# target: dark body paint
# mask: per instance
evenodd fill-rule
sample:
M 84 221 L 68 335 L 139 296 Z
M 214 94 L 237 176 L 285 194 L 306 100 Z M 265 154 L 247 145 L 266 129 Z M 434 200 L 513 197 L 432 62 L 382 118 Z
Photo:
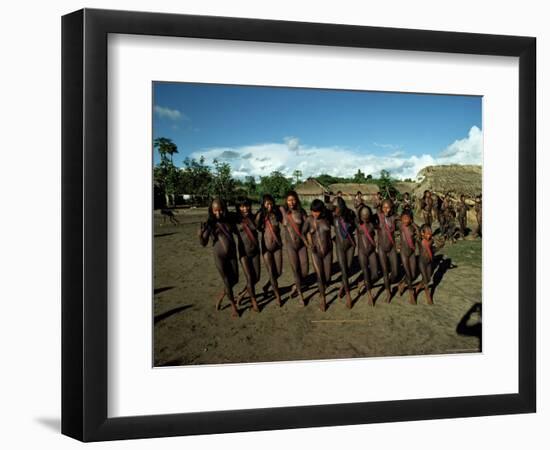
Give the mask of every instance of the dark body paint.
M 467 214 L 468 208 L 467 204 L 463 201 L 459 201 L 457 205 L 457 211 L 458 223 L 460 231 L 461 236 L 464 237 L 465 235 L 467 224 Z
M 278 283 L 278 279 L 282 274 L 282 249 L 283 247 L 281 233 L 282 217 L 278 209 L 270 212 L 259 212 L 256 216 L 256 224 L 259 231 L 261 231 L 261 251 L 264 260 L 265 266 L 269 276 L 269 283 L 272 288 L 278 303 L 281 307 L 281 298 Z M 264 294 L 268 289 L 268 284 L 264 288 Z
M 474 210 L 476 215 L 476 219 L 478 226 L 477 225 L 476 235 L 480 237 L 482 237 L 482 203 L 481 199 L 476 199 L 476 204 L 475 202 Z
M 386 300 L 388 303 L 391 295 L 391 285 L 397 281 L 398 277 L 398 258 L 395 243 L 395 231 L 400 222 L 396 215 L 392 214 L 386 217 L 383 213 L 378 213 L 378 253 L 383 274 L 384 281 L 384 285 L 388 295 Z
M 429 225 L 430 227 L 432 223 L 432 211 L 434 208 L 434 202 L 432 197 L 424 197 L 421 201 L 421 207 L 423 219 L 424 223 Z
M 311 255 L 314 268 L 317 278 L 317 282 L 321 303 L 321 308 L 324 312 L 326 308 L 326 290 L 330 283 L 332 266 L 333 252 L 333 244 L 331 234 L 331 222 L 330 217 L 316 218 L 311 215 L 305 220 L 304 233 L 306 235 L 311 247 Z
M 357 230 L 356 234 L 357 238 L 357 247 L 359 263 L 361 268 L 364 283 L 367 290 L 369 304 L 373 305 L 373 301 L 371 291 L 374 283 L 378 277 L 378 256 L 376 252 L 376 227 L 370 222 L 366 223 L 360 220 L 358 216 L 357 223 Z M 374 221 L 374 216 L 370 218 Z
M 294 209 L 289 209 L 282 207 L 280 208 L 283 219 L 283 244 L 286 249 L 293 273 L 295 281 L 295 288 L 300 297 L 301 302 L 304 303 L 302 288 L 302 284 L 309 271 L 309 266 L 307 249 L 303 232 L 303 227 L 306 220 L 307 216 L 304 210 L 300 208 Z
M 334 240 L 336 249 L 337 259 L 340 267 L 342 284 L 340 292 L 340 296 L 346 295 L 346 306 L 351 309 L 350 281 L 352 261 L 356 245 L 355 240 L 353 235 L 355 230 L 355 213 L 346 207 L 342 215 L 333 214 L 333 224 L 335 232 Z
M 237 246 L 234 237 L 236 230 L 231 218 L 227 217 L 220 220 L 215 220 L 209 219 L 206 223 L 202 225 L 199 231 L 199 240 L 202 246 L 206 246 L 210 239 L 212 242 L 213 254 L 215 265 L 224 284 L 224 292 L 232 304 L 233 311 L 233 315 L 238 315 L 234 297 L 233 288 L 238 282 Z M 216 305 L 218 310 L 223 297 L 223 295 Z
M 433 304 L 433 302 L 429 288 L 433 273 L 434 256 L 438 249 L 434 245 L 433 238 L 428 240 L 422 239 L 418 241 L 419 254 L 418 263 L 422 279 L 421 283 L 416 288 L 417 293 L 423 287 L 428 304 Z
M 418 227 L 412 223 L 406 226 L 402 223 L 400 226 L 400 234 L 401 238 L 400 249 L 400 254 L 401 260 L 405 273 L 405 281 L 409 291 L 413 291 L 413 283 L 417 276 L 417 268 L 416 245 L 419 235 Z
M 258 231 L 254 220 L 254 216 L 250 213 L 245 217 L 237 213 L 235 229 L 236 228 L 238 253 L 241 266 L 245 275 L 247 284 L 246 288 L 255 311 L 260 311 L 256 302 L 256 297 L 255 286 L 258 282 L 260 278 L 260 245 L 258 237 Z

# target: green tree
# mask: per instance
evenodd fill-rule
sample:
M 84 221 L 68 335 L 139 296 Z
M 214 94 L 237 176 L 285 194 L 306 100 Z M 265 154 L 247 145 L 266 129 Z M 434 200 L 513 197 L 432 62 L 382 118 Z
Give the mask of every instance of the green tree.
M 178 152 L 177 146 L 171 139 L 163 137 L 159 137 L 154 140 L 153 145 L 158 151 L 161 157 L 161 161 L 168 159 L 166 155 L 169 155 L 169 160 L 173 165 L 173 154 Z
M 274 171 L 268 176 L 260 177 L 260 190 L 262 195 L 268 193 L 279 199 L 284 197 L 287 192 L 292 189 L 292 180 L 285 177 L 282 173 L 278 171 Z
M 213 175 L 210 187 L 210 194 L 215 197 L 220 197 L 229 200 L 233 200 L 235 196 L 235 182 L 232 177 L 231 172 L 231 166 L 225 162 L 221 162 L 216 159 L 213 159 L 214 167 Z
M 252 197 L 256 195 L 257 191 L 257 185 L 256 180 L 254 176 L 246 176 L 243 184 L 246 192 L 249 197 Z
M 341 183 L 350 183 L 354 180 L 350 178 L 336 177 L 326 174 L 322 174 L 316 177 L 316 178 L 321 184 L 325 186 L 329 186 L 330 184 Z
M 180 186 L 180 191 L 183 193 L 194 195 L 195 201 L 199 199 L 202 204 L 210 196 L 210 184 L 211 186 L 213 176 L 210 167 L 205 164 L 205 160 L 203 156 L 201 156 L 198 161 L 196 159 L 186 158 L 184 161 L 184 166 L 181 177 Z
M 393 197 L 397 194 L 397 190 L 394 185 L 395 181 L 391 177 L 389 171 L 385 170 L 381 170 L 380 174 L 380 178 L 378 179 L 377 184 L 382 194 L 385 198 Z
M 160 137 L 154 140 L 153 145 L 159 152 L 161 159 L 160 163 L 155 167 L 153 173 L 155 185 L 157 186 L 158 191 L 163 193 L 165 198 L 165 203 L 167 206 L 175 204 L 175 199 L 178 192 L 178 188 L 180 181 L 180 170 L 173 165 L 173 154 L 178 152 L 176 144 L 175 145 L 171 139 Z
M 358 169 L 356 174 L 354 175 L 353 182 L 356 183 L 365 183 L 367 179 L 366 178 L 364 173 L 359 169 Z
M 295 180 L 295 182 L 294 182 L 296 185 L 300 183 L 300 180 L 303 175 L 302 171 L 297 169 L 293 172 L 293 176 Z

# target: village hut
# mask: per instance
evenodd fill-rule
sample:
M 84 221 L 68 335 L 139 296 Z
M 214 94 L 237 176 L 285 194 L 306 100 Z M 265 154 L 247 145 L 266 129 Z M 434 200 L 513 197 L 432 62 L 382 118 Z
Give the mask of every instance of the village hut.
M 331 194 L 331 198 L 334 198 L 338 192 L 342 192 L 342 197 L 350 207 L 358 191 L 361 192 L 363 200 L 366 204 L 371 204 L 373 200 L 373 196 L 379 191 L 378 185 L 373 183 L 338 183 L 329 185 L 329 189 Z
M 417 183 L 413 182 L 398 181 L 393 184 L 396 189 L 400 194 L 404 194 L 408 192 L 412 197 L 417 187 Z
M 300 198 L 301 202 L 310 203 L 314 200 L 317 199 L 321 200 L 327 203 L 330 201 L 330 194 L 329 189 L 320 183 L 319 181 L 312 177 L 310 177 L 300 184 L 295 187 L 295 190 Z
M 470 207 L 468 214 L 468 223 L 472 226 L 475 222 L 475 214 L 473 208 L 475 196 L 482 194 L 482 167 L 479 165 L 455 165 L 446 165 L 430 166 L 426 167 L 419 172 L 417 176 L 417 186 L 414 191 L 417 198 L 421 198 L 425 190 L 429 190 L 436 195 L 442 196 L 449 193 L 454 201 L 458 201 L 463 193 L 466 198 L 466 202 Z
M 457 199 L 463 194 L 468 198 L 472 199 L 482 192 L 482 169 L 480 165 L 461 165 L 456 164 L 450 165 L 427 166 L 418 173 L 416 187 L 414 191 L 417 197 L 422 197 L 424 190 L 429 190 L 438 195 L 444 195 L 449 192 L 453 198 Z

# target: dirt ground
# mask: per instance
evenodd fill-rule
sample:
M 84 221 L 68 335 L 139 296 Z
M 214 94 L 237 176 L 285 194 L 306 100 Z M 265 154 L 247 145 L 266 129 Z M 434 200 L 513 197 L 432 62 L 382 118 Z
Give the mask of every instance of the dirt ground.
M 268 278 L 262 266 L 262 278 L 257 286 L 260 313 L 253 312 L 247 299 L 241 305 L 241 318 L 232 319 L 228 302 L 224 300 L 222 311 L 215 311 L 215 299 L 223 288 L 214 264 L 210 243 L 205 249 L 198 243 L 197 230 L 200 222 L 206 219 L 206 209 L 188 209 L 177 212 L 178 226 L 163 222 L 159 212 L 155 212 L 154 243 L 154 366 L 330 359 L 358 357 L 480 352 L 481 340 L 472 330 L 480 329 L 479 314 L 473 314 L 467 322 L 462 320 L 473 305 L 481 302 L 481 239 L 468 239 L 446 245 L 440 252 L 438 268 L 435 273 L 434 305 L 427 305 L 423 293 L 418 294 L 418 305 L 408 305 L 406 292 L 402 297 L 395 293 L 390 304 L 383 303 L 384 293 L 377 297 L 375 308 L 368 306 L 365 295 L 359 297 L 356 283 L 351 291 L 355 306 L 349 311 L 337 296 L 340 276 L 336 271 L 327 298 L 329 306 L 325 314 L 319 310 L 314 273 L 308 279 L 310 287 L 306 294 L 307 307 L 301 307 L 296 298 L 289 298 L 292 276 L 285 257 L 283 264 L 283 274 L 279 282 L 282 288 L 284 305 L 279 309 L 272 296 L 264 300 L 260 290 Z M 235 291 L 239 292 L 244 285 L 244 276 L 240 273 L 240 279 Z M 374 288 L 375 296 L 382 290 L 382 283 L 379 279 Z M 352 280 L 357 280 L 357 264 Z

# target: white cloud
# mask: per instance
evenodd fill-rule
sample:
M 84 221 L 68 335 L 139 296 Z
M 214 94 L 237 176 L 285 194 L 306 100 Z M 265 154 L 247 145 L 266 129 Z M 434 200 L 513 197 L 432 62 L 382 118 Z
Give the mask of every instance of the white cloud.
M 175 121 L 182 119 L 186 119 L 187 117 L 177 109 L 171 109 L 167 107 L 163 107 L 155 104 L 154 108 L 154 112 L 161 118 L 166 118 Z
M 439 158 L 441 160 L 450 160 L 450 162 L 462 164 L 481 164 L 482 156 L 483 137 L 482 132 L 478 127 L 474 126 L 470 130 L 467 137 L 456 141 L 451 144 L 440 153 Z
M 373 143 L 374 146 L 388 150 L 398 150 L 400 147 L 398 145 L 390 144 L 386 144 L 374 142 Z
M 297 152 L 300 146 L 300 142 L 298 138 L 294 137 L 288 137 L 284 138 L 284 140 L 287 145 L 289 150 L 294 152 L 295 151 Z
M 193 153 L 191 157 L 198 158 L 203 154 L 208 164 L 212 164 L 213 159 L 230 154 L 235 157 L 227 161 L 231 166 L 235 176 L 241 178 L 247 175 L 262 176 L 268 175 L 273 171 L 278 170 L 290 177 L 295 169 L 301 170 L 304 178 L 325 173 L 335 176 L 352 177 L 360 168 L 364 173 L 378 176 L 381 170 L 387 170 L 396 178 L 416 178 L 417 173 L 426 166 L 437 164 L 481 164 L 482 156 L 482 131 L 475 126 L 470 129 L 467 137 L 452 143 L 437 155 L 428 154 L 408 156 L 395 152 L 387 156 L 381 156 L 338 147 L 305 147 L 299 144 L 299 138 L 286 138 L 284 143 L 266 143 L 233 148 L 215 148 Z M 290 145 L 290 139 L 296 140 Z

